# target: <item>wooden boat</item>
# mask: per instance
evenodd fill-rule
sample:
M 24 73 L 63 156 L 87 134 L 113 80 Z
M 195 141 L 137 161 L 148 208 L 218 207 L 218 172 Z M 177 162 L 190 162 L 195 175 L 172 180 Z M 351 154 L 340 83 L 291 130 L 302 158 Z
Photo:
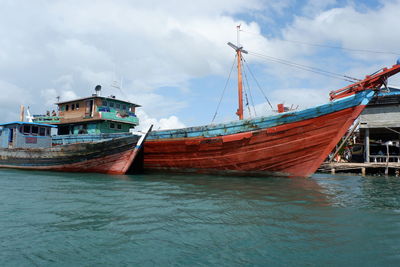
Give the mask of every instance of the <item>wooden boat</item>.
M 47 124 L 24 122 L 10 122 L 12 123 L 1 124 L 2 130 L 0 133 L 0 167 L 8 168 L 77 172 L 92 172 L 112 174 L 125 174 L 130 167 L 142 146 L 144 140 L 148 134 L 127 135 L 123 137 L 103 139 L 95 141 L 87 142 L 70 143 L 63 145 L 53 145 L 50 128 L 57 126 Z
M 330 103 L 300 111 L 287 112 L 268 117 L 262 117 L 251 119 L 243 119 L 241 63 L 242 52 L 246 52 L 240 47 L 228 43 L 236 49 L 238 64 L 238 83 L 239 107 L 237 113 L 240 120 L 221 124 L 151 132 L 145 143 L 144 168 L 150 170 L 209 173 L 222 173 L 252 175 L 300 177 L 307 177 L 313 174 L 326 158 L 375 94 L 382 86 L 386 86 L 388 77 L 400 72 L 400 62 L 389 69 L 384 68 L 378 72 L 342 89 L 330 93 L 331 99 Z

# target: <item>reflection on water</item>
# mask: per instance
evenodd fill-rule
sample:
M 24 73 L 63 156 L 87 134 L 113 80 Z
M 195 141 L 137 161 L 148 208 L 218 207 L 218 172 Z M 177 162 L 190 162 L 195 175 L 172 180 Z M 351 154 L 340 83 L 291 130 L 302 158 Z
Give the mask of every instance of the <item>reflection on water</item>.
M 365 209 L 383 209 L 400 210 L 400 177 L 390 177 L 378 176 L 374 177 L 348 176 L 329 176 L 320 174 L 318 175 L 314 175 L 313 179 L 323 188 L 322 192 L 329 196 L 329 200 L 332 205 Z
M 400 203 L 400 180 L 396 178 L 317 175 L 310 179 L 224 177 L 201 175 L 183 175 L 151 174 L 131 176 L 111 176 L 96 174 L 81 174 L 0 170 L 0 260 L 7 265 L 101 265 L 244 265 L 305 266 L 338 265 L 393 266 L 399 264 L 400 234 L 399 219 Z

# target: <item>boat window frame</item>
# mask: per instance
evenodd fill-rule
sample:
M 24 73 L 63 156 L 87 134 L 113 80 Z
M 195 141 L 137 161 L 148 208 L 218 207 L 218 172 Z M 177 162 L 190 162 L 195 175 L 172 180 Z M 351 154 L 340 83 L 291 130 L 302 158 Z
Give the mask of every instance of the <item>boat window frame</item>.
M 23 125 L 22 128 L 23 126 L 23 130 L 22 134 L 26 135 L 30 135 L 31 133 L 31 125 Z M 27 132 L 26 129 L 29 129 Z
M 115 128 L 115 123 L 111 122 L 110 121 L 109 128 L 111 129 L 115 129 L 116 127 Z
M 39 127 L 39 136 L 46 136 L 46 128 L 44 127 Z
M 32 125 L 31 129 L 31 133 L 32 135 L 36 135 L 36 137 L 39 133 L 39 128 L 41 127 L 34 125 Z M 34 130 L 35 128 L 35 132 Z
M 122 130 L 122 124 L 117 124 L 117 130 Z

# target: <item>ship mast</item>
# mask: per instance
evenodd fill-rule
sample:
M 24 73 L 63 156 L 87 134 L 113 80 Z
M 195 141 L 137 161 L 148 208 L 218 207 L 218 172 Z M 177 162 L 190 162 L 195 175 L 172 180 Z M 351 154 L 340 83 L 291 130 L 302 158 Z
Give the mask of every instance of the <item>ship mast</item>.
M 236 113 L 238 116 L 240 121 L 241 120 L 243 119 L 243 91 L 242 72 L 241 67 L 242 57 L 242 53 L 248 54 L 246 53 L 249 53 L 245 50 L 243 48 L 240 44 L 240 25 L 238 25 L 237 28 L 237 45 L 235 45 L 230 42 L 228 42 L 229 47 L 230 46 L 236 51 L 237 55 L 237 59 L 238 79 L 238 109 Z

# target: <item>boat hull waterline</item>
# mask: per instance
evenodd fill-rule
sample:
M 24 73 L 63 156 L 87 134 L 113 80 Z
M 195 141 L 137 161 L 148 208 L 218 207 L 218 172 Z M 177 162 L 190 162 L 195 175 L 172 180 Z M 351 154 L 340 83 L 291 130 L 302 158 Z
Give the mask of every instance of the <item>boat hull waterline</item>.
M 334 101 L 328 104 L 300 111 L 291 112 L 269 117 L 263 117 L 250 120 L 236 121 L 231 123 L 162 131 L 151 132 L 145 143 L 144 168 L 150 170 L 157 170 L 183 172 L 214 173 L 218 174 L 225 173 L 232 174 L 299 177 L 308 177 L 313 174 L 326 158 L 360 114 L 374 95 L 375 91 L 367 90 L 339 100 Z
M 97 142 L 62 145 L 49 148 L 44 148 L 28 149 L 22 148 L 8 149 L 0 149 L 0 167 L 7 168 L 35 170 L 63 171 L 66 172 L 91 172 L 111 174 L 125 174 L 129 168 L 141 148 L 140 136 L 130 136 L 108 140 L 104 140 Z

